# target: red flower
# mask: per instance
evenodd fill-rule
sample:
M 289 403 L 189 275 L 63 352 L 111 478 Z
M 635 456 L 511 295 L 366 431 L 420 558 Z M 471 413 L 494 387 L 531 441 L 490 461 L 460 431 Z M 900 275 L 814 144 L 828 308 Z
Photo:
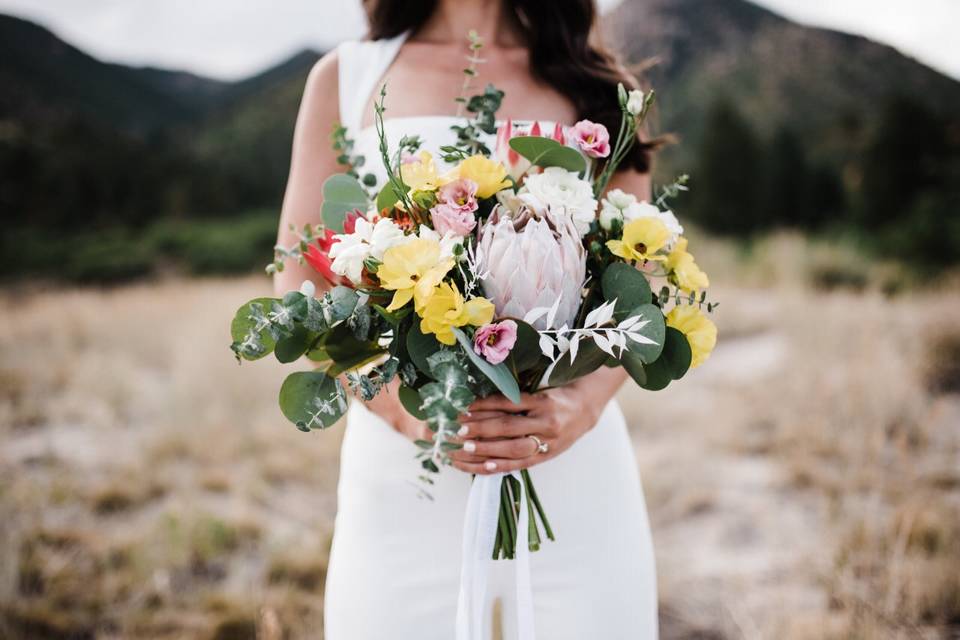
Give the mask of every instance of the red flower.
M 334 285 L 349 285 L 349 281 L 333 272 L 331 267 L 332 261 L 329 255 L 330 248 L 338 241 L 333 237 L 337 234 L 332 229 L 326 229 L 323 236 L 317 238 L 315 242 L 309 245 L 307 251 L 303 256 L 306 262 L 329 282 Z M 357 211 L 347 213 L 344 222 L 344 234 L 354 233 L 356 221 L 361 214 Z

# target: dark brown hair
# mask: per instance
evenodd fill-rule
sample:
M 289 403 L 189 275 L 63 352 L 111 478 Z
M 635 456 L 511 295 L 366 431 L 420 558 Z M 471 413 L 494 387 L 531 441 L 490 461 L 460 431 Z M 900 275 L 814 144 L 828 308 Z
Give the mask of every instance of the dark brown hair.
M 511 12 L 523 39 L 528 45 L 531 73 L 538 79 L 550 85 L 572 102 L 580 119 L 586 118 L 605 125 L 613 137 L 619 129 L 621 113 L 616 88 L 621 81 L 628 89 L 636 88 L 638 82 L 617 60 L 611 52 L 598 43 L 596 31 L 597 12 L 594 0 L 502 0 L 505 8 Z M 363 0 L 370 27 L 369 38 L 374 39 L 390 38 L 422 27 L 436 10 L 438 0 Z M 657 144 L 639 141 L 620 167 L 646 172 L 650 170 L 650 154 Z

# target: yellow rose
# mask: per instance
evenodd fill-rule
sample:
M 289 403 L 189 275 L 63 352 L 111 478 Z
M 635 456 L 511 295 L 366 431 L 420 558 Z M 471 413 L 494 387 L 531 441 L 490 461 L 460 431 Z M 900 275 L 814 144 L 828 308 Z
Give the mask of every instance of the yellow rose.
M 684 333 L 690 345 L 692 353 L 691 368 L 696 368 L 707 359 L 716 345 L 717 337 L 717 327 L 710 319 L 706 317 L 698 307 L 691 305 L 677 305 L 666 316 L 666 324 Z
M 478 198 L 489 198 L 501 190 L 511 186 L 511 181 L 507 179 L 507 170 L 501 163 L 493 161 L 482 155 L 475 155 L 462 161 L 460 165 L 452 172 L 452 177 L 457 177 L 473 180 L 478 186 L 476 194 Z
M 688 293 L 709 288 L 709 280 L 707 276 L 696 264 L 692 255 L 686 251 L 688 242 L 686 238 L 680 237 L 677 242 L 676 246 L 667 257 L 664 266 L 670 274 L 670 280 L 682 290 Z
M 479 326 L 490 323 L 494 315 L 494 305 L 486 298 L 474 298 L 465 302 L 457 288 L 449 283 L 443 282 L 435 290 L 422 309 L 417 311 L 421 316 L 420 330 L 426 334 L 434 334 L 438 341 L 446 345 L 453 345 L 457 340 L 451 328 L 468 325 Z
M 382 264 L 378 267 L 377 275 L 383 288 L 395 291 L 394 297 L 387 309 L 391 312 L 402 307 L 413 298 L 415 302 L 415 308 L 420 309 L 433 293 L 435 288 L 454 265 L 454 258 L 441 259 L 441 249 L 438 240 L 417 238 L 401 245 L 390 248 L 384 254 Z
M 608 240 L 607 245 L 611 252 L 627 261 L 635 260 L 641 263 L 648 261 L 666 261 L 666 256 L 655 255 L 670 239 L 670 232 L 661 220 L 650 217 L 641 217 L 628 222 L 624 227 L 621 240 Z
M 419 191 L 435 191 L 440 185 L 440 181 L 435 164 L 430 153 L 426 151 L 421 151 L 417 160 L 402 163 L 400 167 L 400 176 L 402 181 L 409 189 L 411 193 Z

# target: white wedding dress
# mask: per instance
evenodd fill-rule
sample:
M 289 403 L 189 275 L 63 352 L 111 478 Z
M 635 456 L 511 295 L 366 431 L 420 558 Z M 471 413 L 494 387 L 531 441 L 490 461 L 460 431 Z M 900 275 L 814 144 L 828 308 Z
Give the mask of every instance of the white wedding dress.
M 449 467 L 435 475 L 429 498 L 423 498 L 416 446 L 359 402 L 350 407 L 342 450 L 337 513 L 325 595 L 325 640 L 453 640 L 457 611 L 464 515 L 472 476 Z M 560 456 L 532 468 L 530 472 L 557 539 L 530 555 L 535 627 L 540 640 L 654 640 L 657 636 L 657 603 L 655 570 L 649 526 L 632 446 L 619 405 L 611 400 L 596 426 Z M 372 126 L 360 130 L 362 112 L 403 43 L 403 36 L 389 40 L 345 43 L 339 47 L 340 116 L 366 161 L 363 170 L 373 172 L 383 185 L 376 134 Z M 509 560 L 492 563 L 486 602 L 491 629 L 488 637 L 516 638 L 514 572 Z M 453 140 L 451 117 L 428 116 L 387 120 L 384 126 L 392 146 L 405 134 L 419 134 L 431 151 Z M 503 633 L 493 633 L 494 607 L 499 600 Z

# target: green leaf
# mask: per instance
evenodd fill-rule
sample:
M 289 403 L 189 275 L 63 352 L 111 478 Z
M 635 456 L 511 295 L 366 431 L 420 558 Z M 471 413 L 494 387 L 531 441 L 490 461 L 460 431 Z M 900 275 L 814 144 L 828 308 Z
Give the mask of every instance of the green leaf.
M 586 169 L 586 163 L 584 157 L 575 149 L 564 145 L 553 139 L 539 136 L 520 136 L 510 139 L 510 147 L 535 165 L 545 168 L 554 166 L 563 168 L 570 171 L 581 173 Z
M 543 356 L 539 346 L 539 333 L 529 324 L 518 319 L 512 319 L 517 325 L 517 337 L 516 342 L 509 356 L 512 369 L 520 373 L 533 369 L 540 363 Z
M 344 174 L 336 174 L 331 176 L 324 182 L 322 191 L 323 199 L 321 214 L 325 227 L 342 234 L 345 217 L 348 212 L 355 210 L 366 211 L 369 203 L 369 199 L 361 183 L 354 177 Z
M 576 360 L 571 365 L 569 353 L 562 356 L 555 366 L 547 381 L 551 387 L 561 386 L 595 371 L 604 364 L 607 354 L 597 347 L 592 339 L 585 339 L 581 341 Z
M 376 207 L 378 212 L 387 209 L 393 208 L 400 199 L 400 194 L 398 194 L 396 189 L 393 184 L 388 181 L 380 191 L 376 199 Z
M 274 350 L 274 354 L 279 362 L 284 363 L 290 363 L 295 361 L 306 353 L 310 345 L 316 337 L 316 334 L 310 332 L 303 325 L 297 325 L 291 335 L 282 338 L 277 342 Z
M 284 415 L 300 429 L 306 431 L 316 428 L 326 428 L 334 424 L 347 409 L 346 394 L 336 379 L 318 371 L 292 373 L 285 380 L 280 390 L 279 399 L 280 408 Z
M 449 350 L 440 350 L 428 358 L 429 373 L 436 381 L 424 385 L 418 390 L 421 400 L 421 408 L 431 429 L 436 432 L 441 431 L 454 432 L 458 430 L 457 421 L 460 415 L 466 411 L 476 397 L 470 388 L 466 365 L 461 355 Z
M 406 347 L 409 355 L 415 366 L 424 374 L 431 375 L 431 370 L 427 359 L 443 347 L 432 334 L 425 334 L 420 330 L 419 323 L 414 321 L 407 333 Z
M 684 376 L 689 369 L 692 359 L 692 351 L 687 337 L 679 330 L 673 327 L 667 327 L 663 351 L 657 361 L 663 364 L 672 379 L 678 380 Z
M 327 372 L 331 375 L 338 375 L 343 372 L 353 369 L 368 363 L 383 355 L 386 351 L 375 341 L 366 341 L 357 339 L 348 325 L 344 323 L 337 326 L 325 335 L 321 345 L 334 363 Z
M 659 357 L 663 349 L 666 329 L 665 320 L 661 309 L 654 304 L 642 304 L 623 316 L 630 317 L 639 315 L 649 322 L 636 332 L 656 342 L 653 344 L 643 344 L 627 339 L 628 350 L 638 356 L 643 363 L 653 362 Z
M 278 299 L 265 297 L 251 300 L 239 308 L 231 323 L 231 335 L 233 342 L 231 346 L 237 356 L 250 361 L 257 360 L 273 352 L 276 342 L 266 327 L 256 331 L 258 321 L 254 318 L 261 317 L 271 309 L 272 305 L 278 302 Z M 253 306 L 258 305 L 259 311 Z
M 604 298 L 607 302 L 616 299 L 615 310 L 615 316 L 618 321 L 628 316 L 630 311 L 642 305 L 650 304 L 652 300 L 652 294 L 648 280 L 643 274 L 631 265 L 621 262 L 615 262 L 607 267 L 602 276 L 601 283 Z
M 460 329 L 453 326 L 452 330 L 463 350 L 471 361 L 497 388 L 501 393 L 516 404 L 520 403 L 520 394 L 519 385 L 508 367 L 502 362 L 495 366 L 474 351 L 472 340 Z
M 689 344 L 683 333 L 672 327 L 667 327 L 665 335 L 663 350 L 659 358 L 652 362 L 645 364 L 637 354 L 629 352 L 624 354 L 622 362 L 625 369 L 637 383 L 642 388 L 653 391 L 661 390 L 670 384 L 672 380 L 680 379 L 688 370 L 692 355 Z
M 405 385 L 401 385 L 398 392 L 399 400 L 408 413 L 419 420 L 426 421 L 428 417 L 421 408 L 422 400 L 419 393 L 415 390 Z

